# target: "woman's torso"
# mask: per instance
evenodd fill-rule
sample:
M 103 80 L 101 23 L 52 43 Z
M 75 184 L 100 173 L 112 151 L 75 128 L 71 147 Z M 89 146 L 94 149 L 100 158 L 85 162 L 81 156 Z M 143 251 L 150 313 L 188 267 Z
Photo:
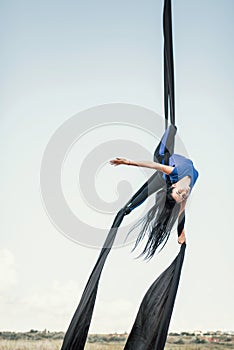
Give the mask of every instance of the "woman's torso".
M 175 183 L 188 175 L 191 179 L 191 183 L 190 185 L 191 189 L 192 189 L 199 175 L 198 171 L 195 168 L 192 161 L 189 159 L 181 155 L 177 154 L 173 154 L 169 159 L 169 165 L 173 167 L 175 167 L 174 168 L 172 172 L 169 176 L 171 181 L 171 183 Z

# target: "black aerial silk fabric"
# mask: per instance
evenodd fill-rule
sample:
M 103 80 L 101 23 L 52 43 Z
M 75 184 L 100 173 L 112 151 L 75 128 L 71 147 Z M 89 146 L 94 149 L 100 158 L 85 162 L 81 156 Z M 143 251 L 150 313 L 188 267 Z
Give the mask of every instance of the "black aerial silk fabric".
M 156 281 L 147 293 L 143 301 L 134 326 L 131 333 L 125 349 L 130 350 L 152 349 L 156 350 L 161 349 L 166 340 L 168 328 L 180 275 L 180 271 L 182 264 L 185 245 L 184 243 L 177 258 L 172 264 Z M 111 249 L 119 227 L 125 215 L 129 214 L 132 210 L 143 202 L 152 194 L 167 185 L 161 173 L 155 172 L 149 179 L 133 196 L 130 200 L 118 213 L 113 222 L 112 226 L 88 281 L 79 304 L 66 333 L 61 350 L 83 350 L 85 346 L 94 307 L 100 276 L 107 257 Z M 173 152 L 174 138 L 176 129 L 171 125 L 165 149 Z M 149 305 L 155 305 L 155 311 L 150 315 L 148 311 Z M 155 156 L 157 156 L 161 141 L 155 151 Z M 148 339 L 146 348 L 145 339 Z M 165 151 L 165 155 L 170 152 Z M 142 326 L 144 322 L 145 326 Z
M 181 270 L 183 263 L 186 245 L 183 244 L 178 255 L 172 263 L 156 280 L 151 286 L 145 295 L 141 304 L 134 324 L 127 340 L 124 350 L 163 350 L 165 344 L 171 316 L 179 282 Z
M 168 329 L 177 289 L 185 250 L 185 244 L 183 244 L 177 257 L 173 262 L 152 285 L 146 294 L 143 300 L 135 322 L 124 349 L 127 350 L 160 350 L 164 348 Z M 78 306 L 65 335 L 61 350 L 83 350 L 85 346 L 86 341 L 91 321 L 97 293 L 100 277 L 106 260 L 111 249 L 119 227 L 125 215 L 129 214 L 132 210 L 146 200 L 148 196 L 154 193 L 164 186 L 166 186 L 166 182 L 159 172 L 155 172 L 149 179 L 132 197 L 126 204 L 117 214 L 92 272 L 89 278 Z M 174 106 L 173 50 L 172 45 L 171 14 L 171 0 L 165 0 L 163 17 L 164 27 L 164 99 L 166 126 L 168 122 L 168 103 L 170 110 L 170 120 L 172 125 L 175 125 Z M 170 140 L 169 153 L 173 152 L 174 142 L 174 138 Z M 181 232 L 183 227 L 179 227 L 178 234 Z M 163 164 L 167 164 L 166 158 Z
M 172 28 L 171 2 L 171 0 L 164 0 L 163 22 L 164 44 L 164 103 L 165 125 L 166 129 L 168 125 L 168 106 L 170 111 L 170 120 L 172 125 L 175 125 L 175 109 L 174 86 L 174 74 L 173 51 Z
M 65 335 L 61 350 L 83 350 L 84 348 L 93 312 L 99 281 L 104 264 L 113 244 L 118 229 L 125 215 L 126 215 L 130 212 L 129 207 L 134 208 L 140 204 L 150 195 L 163 186 L 165 186 L 165 181 L 160 173 L 155 172 L 144 185 L 140 188 L 126 205 L 120 210 L 115 218 L 106 240 L 104 244 L 98 259 L 95 265 L 87 283 L 79 304 L 68 329 Z

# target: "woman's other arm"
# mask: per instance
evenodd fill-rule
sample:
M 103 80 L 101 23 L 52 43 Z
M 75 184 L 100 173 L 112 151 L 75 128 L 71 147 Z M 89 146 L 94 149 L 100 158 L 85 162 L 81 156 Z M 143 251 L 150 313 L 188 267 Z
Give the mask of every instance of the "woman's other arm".
M 181 204 L 180 210 L 178 218 L 178 224 L 177 228 L 178 238 L 178 243 L 181 244 L 186 243 L 186 239 L 184 227 L 185 223 L 185 212 L 186 200 L 184 200 Z

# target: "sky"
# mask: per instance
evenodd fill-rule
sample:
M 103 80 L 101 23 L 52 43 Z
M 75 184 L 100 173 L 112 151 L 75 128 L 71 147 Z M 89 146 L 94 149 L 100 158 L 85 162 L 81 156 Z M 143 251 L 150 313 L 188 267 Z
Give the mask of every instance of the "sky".
M 162 1 L 64 1 L 0 0 L 1 27 L 0 36 L 2 50 L 0 70 L 1 110 L 0 125 L 1 189 L 0 284 L 1 330 L 22 331 L 33 329 L 66 330 L 78 303 L 83 289 L 100 251 L 100 245 L 117 212 L 130 196 L 153 171 L 144 172 L 135 168 L 115 168 L 107 164 L 109 159 L 119 156 L 129 158 L 145 156 L 150 157 L 162 132 L 163 100 Z M 234 192 L 231 180 L 233 170 L 233 120 L 234 100 L 233 39 L 234 31 L 233 16 L 234 4 L 232 0 L 173 0 L 173 21 L 176 105 L 176 120 L 178 136 L 199 171 L 200 176 L 191 196 L 186 217 L 187 250 L 170 327 L 171 331 L 196 330 L 234 330 L 233 294 L 234 242 L 232 213 Z M 101 333 L 130 331 L 143 295 L 154 280 L 172 261 L 180 249 L 173 231 L 166 247 L 148 263 L 131 253 L 132 244 L 117 244 L 109 256 L 101 278 L 98 295 L 90 331 Z M 91 237 L 76 221 L 67 223 L 66 208 L 83 222 L 98 232 Z M 53 186 L 58 179 L 67 207 L 58 213 L 57 194 Z M 53 172 L 61 154 L 66 131 L 68 139 L 57 179 Z M 127 233 L 127 226 L 143 214 L 139 207 L 127 220 L 120 236 Z M 44 157 L 54 144 L 51 140 L 56 142 L 50 161 Z M 46 170 L 46 184 L 42 185 L 41 174 Z M 155 115 L 155 131 L 150 121 Z M 78 236 L 72 236 L 72 230 L 77 231 Z M 46 205 L 51 199 L 52 209 Z

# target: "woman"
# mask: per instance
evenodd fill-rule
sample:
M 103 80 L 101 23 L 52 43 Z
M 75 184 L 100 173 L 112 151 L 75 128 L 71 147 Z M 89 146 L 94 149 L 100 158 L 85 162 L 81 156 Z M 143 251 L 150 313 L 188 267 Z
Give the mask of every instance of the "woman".
M 144 218 L 140 220 L 134 228 L 143 222 L 143 227 L 136 241 L 135 248 L 147 233 L 148 241 L 143 251 L 147 258 L 151 258 L 160 245 L 164 246 L 168 238 L 175 221 L 179 218 L 178 223 L 178 233 L 179 231 L 178 243 L 182 244 L 186 242 L 184 227 L 185 217 L 184 212 L 187 199 L 198 177 L 198 173 L 191 160 L 183 156 L 176 154 L 171 154 L 174 147 L 174 137 L 177 129 L 171 125 L 166 131 L 154 154 L 154 161 L 134 161 L 123 158 L 118 158 L 110 160 L 110 164 L 116 166 L 123 164 L 123 165 L 143 167 L 154 169 L 161 173 L 166 184 L 166 188 L 158 189 L 155 205 L 152 207 Z

